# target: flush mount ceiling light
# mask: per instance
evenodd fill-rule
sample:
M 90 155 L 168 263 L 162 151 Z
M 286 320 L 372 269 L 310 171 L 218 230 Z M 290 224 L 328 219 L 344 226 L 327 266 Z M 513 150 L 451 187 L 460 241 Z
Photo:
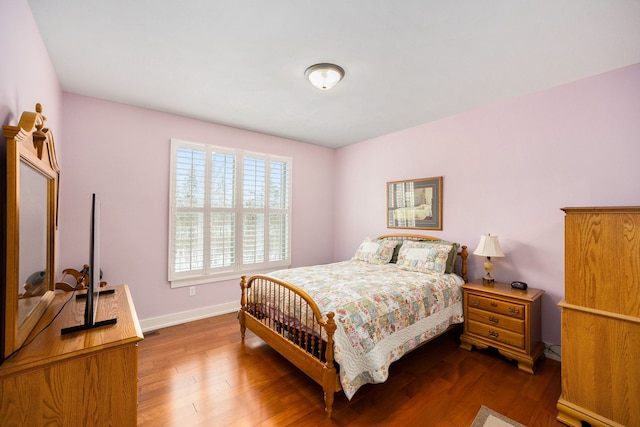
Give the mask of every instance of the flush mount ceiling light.
M 310 66 L 305 72 L 305 75 L 312 84 L 319 89 L 323 90 L 327 90 L 333 87 L 342 80 L 345 74 L 344 69 L 337 65 L 326 63 L 321 63 Z

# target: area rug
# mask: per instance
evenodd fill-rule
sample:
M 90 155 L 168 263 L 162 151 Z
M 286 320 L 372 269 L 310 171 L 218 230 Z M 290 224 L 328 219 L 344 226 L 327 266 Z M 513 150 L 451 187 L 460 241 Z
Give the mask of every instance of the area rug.
M 479 411 L 470 427 L 527 427 L 522 424 L 516 422 L 486 407 L 482 405 Z

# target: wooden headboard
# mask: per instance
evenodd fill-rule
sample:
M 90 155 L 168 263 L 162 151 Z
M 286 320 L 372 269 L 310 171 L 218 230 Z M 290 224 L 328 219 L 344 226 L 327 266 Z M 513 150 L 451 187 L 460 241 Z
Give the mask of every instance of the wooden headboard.
M 437 237 L 427 236 L 415 234 L 397 233 L 399 234 L 387 234 L 379 236 L 378 239 L 399 240 L 426 241 L 441 241 L 445 239 Z M 460 245 L 460 249 L 458 252 L 457 256 L 461 261 L 459 266 L 456 270 L 456 273 L 466 282 L 468 282 L 467 271 L 467 261 L 468 253 L 466 245 Z M 458 263 L 456 263 L 456 267 L 458 267 Z

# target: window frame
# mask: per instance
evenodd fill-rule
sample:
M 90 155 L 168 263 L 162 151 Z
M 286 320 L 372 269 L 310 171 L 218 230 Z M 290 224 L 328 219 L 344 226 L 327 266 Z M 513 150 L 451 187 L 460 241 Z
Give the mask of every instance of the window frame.
M 195 142 L 172 138 L 170 156 L 169 215 L 168 258 L 168 279 L 172 288 L 201 284 L 234 279 L 239 279 L 241 275 L 262 273 L 280 268 L 288 268 L 291 264 L 292 201 L 292 158 L 283 156 Z M 194 212 L 201 208 L 181 208 L 177 206 L 177 167 L 178 153 L 179 149 L 185 149 L 204 152 L 205 164 L 204 202 L 202 208 L 202 269 L 175 272 L 176 256 L 176 237 L 177 215 L 179 211 Z M 211 213 L 224 211 L 233 212 L 235 220 L 235 235 L 233 240 L 234 258 L 232 265 L 219 267 L 211 267 L 210 240 Z M 216 153 L 234 156 L 235 162 L 234 207 L 228 208 L 213 207 L 211 201 L 211 192 L 212 156 Z M 265 183 L 264 198 L 264 208 L 245 208 L 243 201 L 244 179 L 244 162 L 246 158 L 263 160 L 265 165 L 264 179 Z M 243 220 L 246 213 L 258 213 L 264 215 L 263 237 L 262 242 L 264 254 L 264 262 L 245 264 L 243 254 Z M 271 176 L 271 162 L 279 162 L 286 165 L 286 181 L 285 185 L 286 199 L 282 200 L 285 207 L 276 208 L 270 206 Z M 276 261 L 269 261 L 270 239 L 269 217 L 273 214 L 284 214 L 286 222 L 285 236 L 280 232 L 276 238 L 281 240 L 278 247 L 282 253 L 286 252 L 286 258 Z

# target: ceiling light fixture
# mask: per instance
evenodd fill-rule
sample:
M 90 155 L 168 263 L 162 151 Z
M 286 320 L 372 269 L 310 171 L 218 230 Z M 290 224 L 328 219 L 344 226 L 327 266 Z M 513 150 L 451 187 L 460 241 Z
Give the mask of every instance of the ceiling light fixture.
M 326 63 L 321 63 L 310 66 L 305 72 L 305 75 L 312 84 L 319 89 L 324 90 L 330 89 L 340 82 L 345 74 L 344 69 L 337 65 Z

